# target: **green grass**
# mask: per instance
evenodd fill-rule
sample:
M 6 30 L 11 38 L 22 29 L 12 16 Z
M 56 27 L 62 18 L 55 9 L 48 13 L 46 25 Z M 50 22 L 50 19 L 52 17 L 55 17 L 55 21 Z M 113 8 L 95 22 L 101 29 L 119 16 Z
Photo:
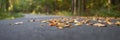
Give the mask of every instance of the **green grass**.
M 59 11 L 55 12 L 55 15 L 64 16 L 73 16 L 72 13 L 73 12 L 63 11 Z
M 119 11 L 111 10 L 108 14 L 108 10 L 106 9 L 102 9 L 98 10 L 92 10 L 89 12 L 80 13 L 80 14 L 76 16 L 90 16 L 104 17 L 120 17 L 120 12 Z M 26 13 L 10 13 L 5 12 L 7 13 L 0 12 L 0 19 L 14 19 L 19 17 L 23 17 L 24 16 L 22 15 Z M 76 15 L 73 15 L 73 13 L 69 11 L 58 11 L 56 12 L 55 12 L 47 14 L 48 15 L 52 15 L 65 16 L 74 16 Z M 46 16 L 46 13 L 42 13 L 45 14 Z
M 109 13 L 107 9 L 101 9 L 99 10 L 90 10 L 90 12 L 85 12 L 80 14 L 79 16 L 91 16 L 104 17 L 120 17 L 120 12 L 118 11 L 110 10 L 110 11 Z
M 97 16 L 108 17 L 120 17 L 120 12 L 112 10 L 111 9 L 109 13 L 108 10 L 104 9 L 102 9 L 95 12 L 96 17 Z
M 81 13 L 78 15 L 75 16 L 93 16 L 104 17 L 120 17 L 120 12 L 118 11 L 112 10 L 111 9 L 109 13 L 107 9 L 100 9 L 98 10 L 90 10 L 90 12 L 87 12 Z M 74 16 L 72 13 L 73 12 L 63 11 L 58 11 L 53 13 L 56 15 L 65 16 Z
M 14 19 L 19 17 L 23 17 L 22 13 L 0 13 L 0 17 L 1 21 L 3 19 Z

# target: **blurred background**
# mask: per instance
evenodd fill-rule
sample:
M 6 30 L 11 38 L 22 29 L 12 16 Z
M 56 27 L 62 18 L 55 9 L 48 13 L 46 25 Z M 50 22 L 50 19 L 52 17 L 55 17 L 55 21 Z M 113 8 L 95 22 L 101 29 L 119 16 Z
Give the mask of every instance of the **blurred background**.
M 120 17 L 120 0 L 0 0 L 0 19 L 11 18 L 22 17 L 24 13 L 25 14 L 41 14 L 50 15 L 54 15 L 69 16 L 95 16 L 110 17 Z

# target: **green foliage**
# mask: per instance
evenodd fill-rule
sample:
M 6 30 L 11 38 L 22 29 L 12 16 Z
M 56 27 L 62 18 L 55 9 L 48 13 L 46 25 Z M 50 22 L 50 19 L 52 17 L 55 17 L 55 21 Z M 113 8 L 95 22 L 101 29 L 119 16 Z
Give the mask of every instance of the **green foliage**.
M 0 13 L 0 19 L 14 19 L 19 17 L 23 17 L 24 16 L 20 13 L 13 13 L 15 14 L 11 13 Z
M 16 17 L 15 15 L 19 16 L 21 14 L 18 14 L 19 12 L 24 13 L 37 13 L 35 14 L 42 13 L 47 14 L 47 13 L 51 14 L 60 15 L 65 15 L 69 16 L 73 15 L 73 1 L 71 0 L 4 0 L 0 0 L 0 19 L 4 18 L 5 15 L 6 19 L 8 17 L 12 17 L 10 16 L 15 17 Z M 118 0 L 111 0 L 111 3 L 109 3 L 109 0 L 77 0 L 75 7 L 76 5 L 76 15 L 81 16 L 102 16 L 107 17 L 105 16 L 116 17 L 120 17 L 120 11 L 119 13 L 120 9 L 120 1 Z M 13 8 L 12 9 L 11 11 L 8 11 L 9 7 Z M 10 1 L 12 2 L 10 3 L 9 1 Z M 10 6 L 12 5 L 13 7 Z M 109 11 L 110 9 L 110 13 Z

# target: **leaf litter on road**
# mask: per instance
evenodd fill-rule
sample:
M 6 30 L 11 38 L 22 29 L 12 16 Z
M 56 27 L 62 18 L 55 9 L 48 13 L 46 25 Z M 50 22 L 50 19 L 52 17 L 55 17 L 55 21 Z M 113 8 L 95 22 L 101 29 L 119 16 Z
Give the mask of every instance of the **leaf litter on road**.
M 120 26 L 120 21 L 118 20 L 114 22 L 110 21 L 112 20 L 116 20 L 113 18 L 109 18 L 95 17 L 75 17 L 77 18 L 73 17 L 65 18 L 67 17 L 63 17 L 59 18 L 53 18 L 45 20 L 33 19 L 28 20 L 28 22 L 35 22 L 48 23 L 44 25 L 54 26 L 52 27 L 57 27 L 58 29 L 69 28 L 76 26 L 80 26 L 84 24 L 88 25 L 89 26 L 93 26 L 102 27 L 106 27 L 108 25 L 115 25 Z M 21 21 L 22 22 L 16 22 L 10 25 L 17 25 L 25 23 Z M 42 23 L 41 26 L 44 26 Z M 95 23 L 92 22 L 95 21 Z M 80 20 L 81 19 L 83 20 Z M 92 21 L 91 22 L 91 20 L 92 20 Z

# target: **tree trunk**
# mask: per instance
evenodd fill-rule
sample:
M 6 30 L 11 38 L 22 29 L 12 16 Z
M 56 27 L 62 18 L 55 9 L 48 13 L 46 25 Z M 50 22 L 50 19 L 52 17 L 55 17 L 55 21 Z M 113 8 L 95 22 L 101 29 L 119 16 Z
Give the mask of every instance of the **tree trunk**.
M 110 13 L 111 5 L 110 7 L 111 3 L 111 0 L 108 0 L 108 5 L 107 3 L 108 7 L 108 13 Z
M 76 0 L 73 0 L 72 3 L 72 7 L 73 15 L 76 15 Z
M 78 8 L 77 12 L 79 16 L 81 14 L 81 10 L 79 9 L 81 9 L 80 4 L 81 4 L 81 0 L 78 0 L 78 6 L 77 10 Z

